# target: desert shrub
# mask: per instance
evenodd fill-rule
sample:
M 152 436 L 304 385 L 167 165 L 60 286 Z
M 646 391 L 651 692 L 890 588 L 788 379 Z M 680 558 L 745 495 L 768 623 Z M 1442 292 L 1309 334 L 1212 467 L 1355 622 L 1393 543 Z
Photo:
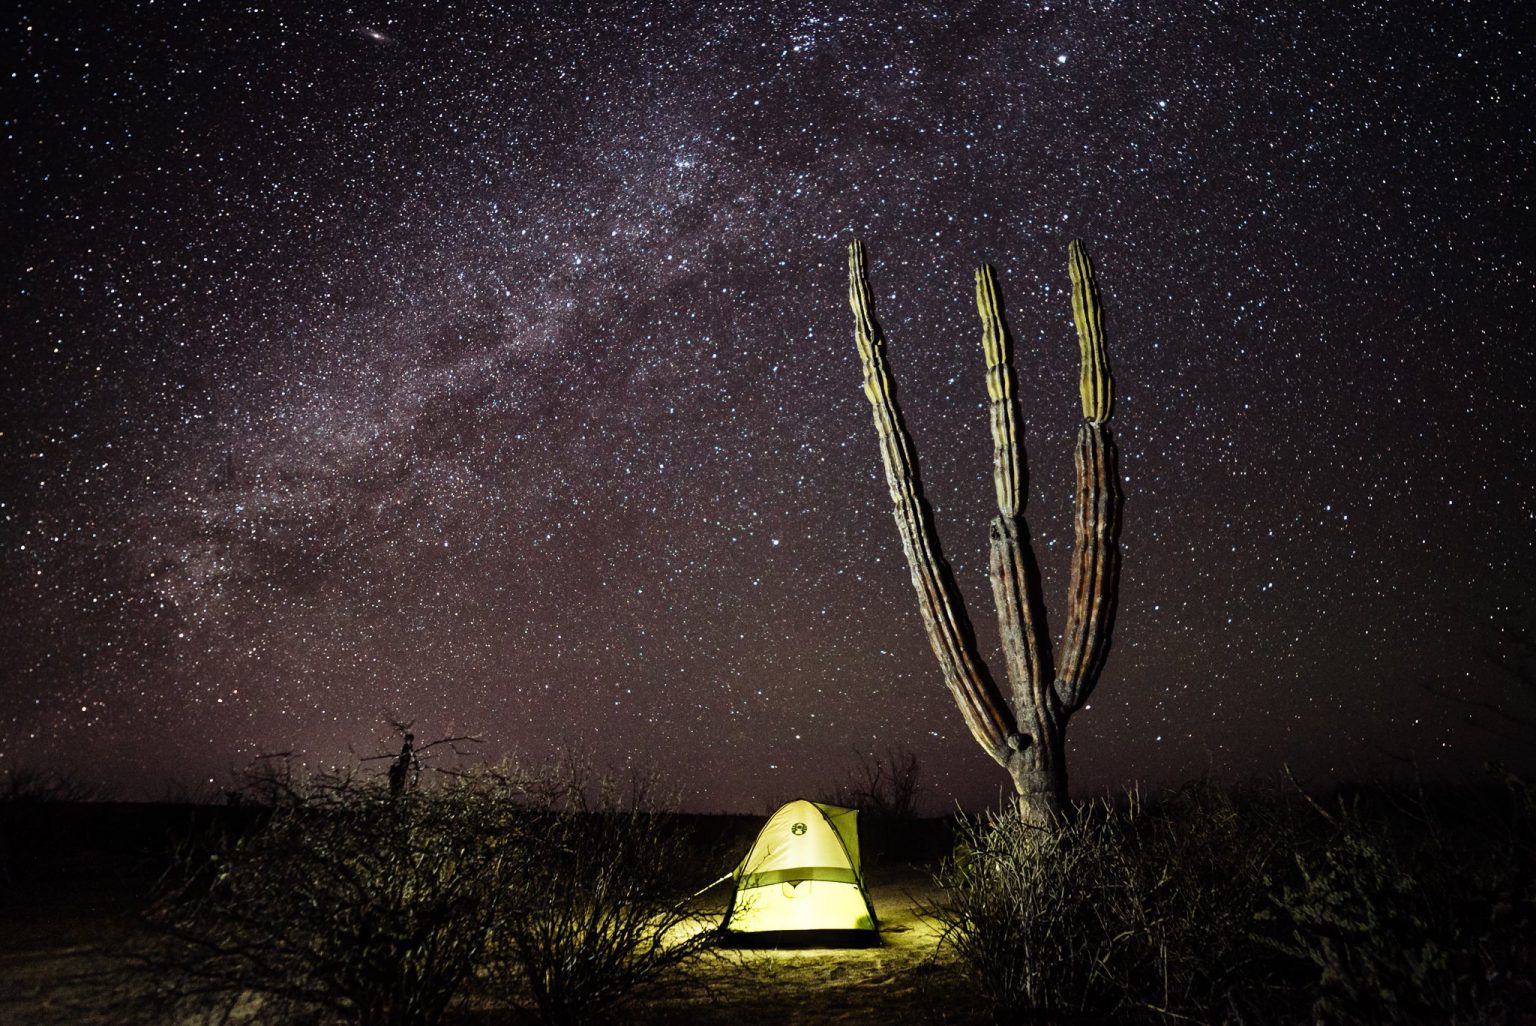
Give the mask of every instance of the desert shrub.
M 1438 1011 L 1447 1023 L 1459 1002 L 1457 975 L 1451 966 L 1452 944 L 1459 939 L 1451 923 L 1435 922 L 1436 898 L 1421 891 L 1425 883 L 1410 872 L 1386 835 L 1366 824 L 1350 823 L 1319 854 L 1298 858 L 1301 882 L 1281 888 L 1277 902 L 1291 929 L 1290 939 L 1280 947 L 1318 970 L 1316 1013 L 1327 1021 L 1341 1023 L 1407 1023 L 1429 1021 L 1425 1016 Z
M 1223 788 L 1194 782 L 1149 804 L 1144 810 L 1133 802 L 1120 814 L 1127 830 L 1120 864 L 1131 882 L 1122 890 L 1128 897 L 1112 919 L 1122 932 L 1119 958 L 1109 964 L 1122 1010 L 1133 1018 L 1255 1021 L 1261 1008 L 1272 1014 L 1281 1007 L 1294 1006 L 1293 977 L 1282 959 L 1255 937 L 1255 924 L 1266 907 L 1267 884 L 1273 872 L 1306 838 L 1295 809 L 1271 789 Z
M 284 786 L 266 795 L 272 802 L 263 822 L 245 836 L 215 839 L 207 851 L 186 853 L 176 879 L 148 914 L 157 937 L 147 968 L 155 982 L 149 1005 L 163 1011 L 275 1023 L 329 1017 L 368 1026 L 432 1026 L 472 979 L 491 925 L 501 910 L 495 882 L 505 859 L 501 835 L 508 805 L 496 788 L 482 781 L 461 780 L 391 798 L 386 787 L 333 776 L 302 786 Z
M 696 884 L 687 839 L 675 820 L 655 810 L 639 786 L 621 789 L 581 768 L 552 771 L 483 770 L 392 793 L 387 783 L 332 776 L 301 784 L 285 773 L 265 772 L 248 793 L 265 808 L 260 823 L 239 836 L 214 838 L 179 858 L 178 871 L 148 916 L 155 940 L 136 967 L 139 986 L 125 1003 L 137 1018 L 163 1022 L 185 1017 L 256 1024 L 338 1020 L 366 1026 L 434 1026 L 455 1006 L 473 999 L 526 1006 L 539 1021 L 560 1025 L 586 1022 L 640 993 L 704 949 L 710 939 L 680 902 Z
M 905 748 L 889 747 L 876 756 L 856 752 L 857 765 L 849 774 L 847 780 L 830 794 L 828 803 L 857 809 L 867 818 L 909 823 L 917 819 L 917 797 L 924 790 L 920 783 L 920 763 L 915 753 Z
M 987 820 L 962 824 L 956 858 L 941 868 L 938 881 L 950 892 L 947 904 L 930 912 L 943 926 L 941 945 L 948 945 L 958 957 L 960 972 L 1000 1022 L 1026 1012 L 1089 1012 L 1099 1005 L 1113 935 L 1106 930 L 1102 901 L 1104 884 L 1118 875 L 1103 860 L 1117 853 L 1118 824 L 1103 815 L 1079 817 L 1073 824 L 1054 832 L 1035 827 L 1010 811 Z
M 1385 796 L 1374 810 L 1356 800 L 1325 816 L 1331 828 L 1325 843 L 1295 855 L 1295 872 L 1275 887 L 1272 944 L 1310 969 L 1314 1019 L 1343 1025 L 1520 1022 L 1515 1013 L 1533 1004 L 1532 954 L 1536 928 L 1536 848 L 1533 844 L 1532 787 L 1511 777 L 1507 817 L 1438 810 L 1421 794 Z
M 102 785 L 88 782 L 73 772 L 45 770 L 22 766 L 10 766 L 0 773 L 0 806 L 62 802 L 83 802 L 111 800 L 112 790 Z
M 686 901 L 704 874 L 693 839 L 677 818 L 658 810 L 643 782 L 603 779 L 580 769 L 542 778 L 528 806 L 528 835 L 538 845 L 522 849 L 504 877 L 504 913 L 498 917 L 489 952 L 490 976 L 504 1000 L 530 1008 L 541 1022 L 555 1026 L 611 1021 L 614 1010 L 645 994 L 711 948 L 714 938 Z
M 1150 806 L 1134 794 L 1118 807 L 1102 809 L 1103 834 L 1089 878 L 1101 933 L 1100 1008 L 1127 1019 L 1200 1015 L 1233 1001 L 1233 988 L 1249 962 L 1248 926 L 1256 901 L 1254 883 L 1269 849 L 1229 795 L 1213 788 L 1193 785 Z
M 895 859 L 914 859 L 939 853 L 927 850 L 932 833 L 919 828 L 918 797 L 923 792 L 920 763 L 916 754 L 909 749 L 892 746 L 875 755 L 856 753 L 856 766 L 851 769 L 844 782 L 830 791 L 825 800 L 829 804 L 858 809 L 863 862 L 871 866 Z
M 1030 825 L 1011 812 L 963 825 L 957 856 L 940 870 L 949 903 L 933 911 L 964 976 L 1000 1022 L 1030 1015 L 1093 1021 L 1217 1021 L 1240 1014 L 1281 991 L 1281 959 L 1254 939 L 1251 927 L 1264 902 L 1264 876 L 1289 850 L 1289 823 L 1281 808 L 1256 796 L 1193 786 L 1151 807 L 1133 795 L 1118 806 L 1100 802 L 1080 808 L 1074 821 L 1049 831 Z
M 70 771 L 55 771 L 23 766 L 9 766 L 0 771 L 0 904 L 4 903 L 20 885 L 28 883 L 41 872 L 56 868 L 62 852 L 38 850 L 38 838 L 51 834 L 49 808 L 61 805 L 112 800 L 112 791 L 105 786 L 89 782 Z M 13 837 L 18 842 L 25 837 L 29 844 L 13 847 Z

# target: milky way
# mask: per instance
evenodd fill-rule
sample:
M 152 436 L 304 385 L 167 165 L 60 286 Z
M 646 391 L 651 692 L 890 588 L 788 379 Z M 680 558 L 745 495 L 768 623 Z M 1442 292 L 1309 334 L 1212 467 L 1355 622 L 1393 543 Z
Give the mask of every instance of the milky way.
M 1076 791 L 1201 775 L 1361 776 L 1406 763 L 1458 772 L 1521 751 L 1488 701 L 1515 712 L 1508 653 L 1530 638 L 1533 504 L 1529 448 L 1533 285 L 1528 259 L 1532 141 L 1529 19 L 1463 4 L 1297 4 L 1259 15 L 1247 4 L 810 4 L 604 5 L 587 12 L 485 4 L 424 14 L 408 6 L 52 5 L 9 17 L 4 135 L 9 227 L 4 255 L 0 766 L 65 766 L 136 795 L 204 785 L 263 752 L 296 750 L 315 762 L 384 750 L 394 718 L 425 736 L 476 733 L 486 754 L 542 758 L 565 747 L 660 770 L 694 807 L 756 809 L 775 797 L 825 793 L 860 753 L 915 749 L 935 805 L 986 800 L 1005 779 L 968 738 L 926 646 L 888 505 L 846 309 L 846 243 L 867 240 L 879 309 L 942 536 L 990 658 L 996 641 L 985 570 L 991 456 L 971 274 L 983 259 L 998 267 L 1014 330 L 1031 468 L 1030 512 L 1056 628 L 1066 588 L 1077 355 L 1067 300 L 1066 241 L 1087 240 L 1104 286 L 1126 495 L 1122 605 L 1105 677 L 1069 735 Z

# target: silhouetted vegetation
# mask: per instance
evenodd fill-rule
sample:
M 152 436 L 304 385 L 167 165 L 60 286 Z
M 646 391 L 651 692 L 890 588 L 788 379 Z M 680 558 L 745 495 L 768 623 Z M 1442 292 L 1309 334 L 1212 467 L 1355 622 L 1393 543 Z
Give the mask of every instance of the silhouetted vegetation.
M 895 861 L 930 861 L 947 850 L 949 837 L 939 822 L 919 819 L 918 797 L 923 791 L 920 760 L 912 750 L 890 745 L 877 755 L 856 753 L 857 763 L 843 782 L 823 799 L 828 804 L 857 809 L 863 860 L 868 867 Z
M 688 882 L 683 839 L 674 822 L 653 809 L 644 790 L 567 767 L 557 773 L 479 772 L 456 774 L 427 787 L 392 788 L 390 782 L 331 775 L 300 782 L 285 773 L 264 773 L 250 794 L 268 810 L 259 825 L 242 836 L 216 838 L 200 851 L 187 851 L 149 917 L 156 938 L 137 975 L 149 985 L 134 998 L 135 1013 L 151 1019 L 190 1015 L 221 1021 L 272 1023 L 332 1019 L 369 1026 L 431 1026 L 476 993 L 526 1006 L 537 1021 L 554 1024 L 588 1023 L 701 952 L 708 936 L 684 928 L 692 916 L 679 906 Z
M 867 819 L 875 818 L 896 822 L 909 823 L 917 819 L 917 797 L 921 792 L 919 759 L 912 750 L 892 746 L 875 756 L 857 752 L 857 765 L 845 783 L 832 792 L 827 803 L 858 809 Z
M 608 1021 L 612 1010 L 640 996 L 713 946 L 713 916 L 706 923 L 683 899 L 712 874 L 680 819 L 656 811 L 643 783 L 596 780 L 583 771 L 564 778 L 537 780 L 536 802 L 526 811 L 522 831 L 538 843 L 513 846 L 498 883 L 505 908 L 491 932 L 486 975 L 505 1002 L 534 1008 L 542 1022 L 556 1026 Z
M 1503 772 L 1472 789 L 1355 789 L 1314 798 L 1295 788 L 1189 786 L 1170 793 L 1081 805 L 1073 822 L 1047 832 L 1012 814 L 977 820 L 912 820 L 906 829 L 951 849 L 936 889 L 915 870 L 889 865 L 876 872 L 875 906 L 896 921 L 920 900 L 943 929 L 938 959 L 926 934 L 900 926 L 872 962 L 835 952 L 803 952 L 768 983 L 760 967 L 721 959 L 697 987 L 657 987 L 696 972 L 718 918 L 698 915 L 688 897 L 738 860 L 761 824 L 757 818 L 669 816 L 640 783 L 582 769 L 430 771 L 392 795 L 387 775 L 305 777 L 277 758 L 243 782 L 238 806 L 35 802 L 0 805 L 5 824 L 24 828 L 9 966 L 30 982 L 0 989 L 0 1018 L 56 1023 L 175 1022 L 433 1024 L 750 1021 L 833 997 L 855 975 L 872 1022 L 921 989 L 930 1021 L 1088 1024 L 1199 1023 L 1250 1026 L 1455 1024 L 1517 1026 L 1536 1004 L 1536 793 Z M 897 769 L 916 765 L 899 757 L 864 764 L 841 796 L 880 822 L 880 809 L 906 807 L 879 792 Z M 169 862 L 142 935 L 126 927 L 145 886 Z M 42 934 L 58 973 L 44 978 L 26 953 Z M 167 856 L 170 837 L 199 838 Z
M 1090 803 L 1072 824 L 1056 832 L 1038 829 L 1011 813 L 964 825 L 957 853 L 940 873 L 951 900 L 934 912 L 966 978 L 1000 1023 L 1044 1015 L 1080 1022 L 1325 1023 L 1353 1024 L 1514 1023 L 1536 995 L 1536 858 L 1532 788 L 1512 779 L 1504 801 L 1435 803 L 1421 793 L 1358 795 L 1331 810 L 1300 795 L 1196 785 L 1155 802 Z
M 46 770 L 23 766 L 6 768 L 0 775 L 0 805 L 31 804 L 49 802 L 80 802 L 109 800 L 112 796 L 111 791 L 104 786 L 87 782 L 72 772 Z
M 1438 808 L 1421 793 L 1356 797 L 1325 816 L 1329 828 L 1321 842 L 1295 854 L 1293 872 L 1280 879 L 1264 939 L 1305 967 L 1314 997 L 1313 1012 L 1318 1021 L 1342 1024 L 1491 1023 L 1529 1022 L 1520 1015 L 1536 1008 L 1536 788 L 1499 770 L 1509 792 L 1502 816 L 1489 809 Z

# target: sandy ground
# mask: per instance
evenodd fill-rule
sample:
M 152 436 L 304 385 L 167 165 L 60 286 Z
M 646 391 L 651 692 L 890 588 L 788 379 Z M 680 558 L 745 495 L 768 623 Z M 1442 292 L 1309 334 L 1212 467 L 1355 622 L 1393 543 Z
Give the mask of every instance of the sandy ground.
M 707 961 L 695 978 L 675 984 L 614 1020 L 618 1023 L 720 1026 L 893 1023 L 968 1026 L 986 1021 L 972 1009 L 952 964 L 936 951 L 938 938 L 934 925 L 920 917 L 919 909 L 941 897 L 926 870 L 886 866 L 870 873 L 871 894 L 882 925 L 882 946 L 876 948 L 749 951 L 724 951 Z M 103 1013 L 103 969 L 133 941 L 132 919 L 142 900 L 143 885 L 119 880 L 79 884 L 60 894 L 22 895 L 0 911 L 0 1023 L 4 1026 L 107 1026 L 113 1018 Z
M 926 870 L 887 866 L 870 872 L 868 883 L 881 927 L 882 946 L 862 949 L 819 949 L 722 952 L 717 962 L 681 994 L 651 1001 L 648 1016 L 636 1017 L 640 1023 L 687 1023 L 702 1026 L 767 1023 L 801 1026 L 808 1024 L 979 1024 L 987 1020 L 973 1011 L 952 963 L 938 949 L 938 931 L 919 911 L 943 896 Z
M 75 883 L 65 887 L 50 887 L 46 893 L 13 893 L 0 912 L 0 1026 L 81 1026 L 112 1021 L 99 1011 L 107 982 L 103 976 L 116 955 L 133 943 L 133 919 L 143 902 L 144 884 L 111 879 Z

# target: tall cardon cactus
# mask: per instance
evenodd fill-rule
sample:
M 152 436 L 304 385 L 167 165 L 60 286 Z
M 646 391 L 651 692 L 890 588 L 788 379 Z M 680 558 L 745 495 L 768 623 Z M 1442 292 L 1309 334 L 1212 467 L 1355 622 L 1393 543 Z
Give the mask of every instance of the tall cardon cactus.
M 1089 698 L 1107 657 L 1116 604 L 1120 562 L 1118 544 L 1122 505 L 1117 450 L 1108 423 L 1113 410 L 1113 381 L 1106 354 L 1099 293 L 1091 261 L 1081 241 L 1069 244 L 1072 307 L 1081 353 L 1080 389 L 1084 419 L 1077 432 L 1075 538 L 1066 623 L 1058 662 L 1047 621 L 1038 568 L 1024 515 L 1027 492 L 1027 468 L 1012 362 L 1012 342 L 995 273 L 988 265 L 977 270 L 976 279 L 994 455 L 993 475 L 998 511 L 990 530 L 990 575 L 1013 702 L 1007 702 L 978 651 L 972 627 L 934 527 L 931 509 L 923 494 L 916 454 L 897 403 L 895 382 L 887 364 L 885 339 L 874 315 L 864 247 L 856 240 L 849 251 L 849 287 L 865 393 L 871 404 L 896 521 L 929 640 L 948 686 L 975 740 L 1011 775 L 1024 817 L 1043 826 L 1068 813 L 1064 744 L 1067 721 Z

